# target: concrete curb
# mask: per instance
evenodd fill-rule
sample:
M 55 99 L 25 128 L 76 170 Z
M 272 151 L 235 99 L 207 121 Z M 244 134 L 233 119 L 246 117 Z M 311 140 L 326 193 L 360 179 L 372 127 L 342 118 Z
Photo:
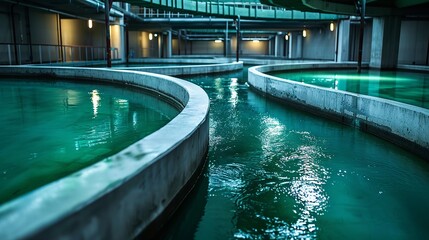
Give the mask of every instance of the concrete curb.
M 183 199 L 177 199 L 177 196 L 185 197 L 183 186 L 189 185 L 189 180 L 199 174 L 205 161 L 208 148 L 209 128 L 208 122 L 209 102 L 207 94 L 199 87 L 189 82 L 175 78 L 156 74 L 119 70 L 61 67 L 0 67 L 0 76 L 43 76 L 73 79 L 86 79 L 131 85 L 157 91 L 172 98 L 184 106 L 183 110 L 168 124 L 156 132 L 142 139 L 116 154 L 76 173 L 45 186 L 0 206 L 0 239 L 129 239 L 138 235 L 154 222 L 161 223 L 177 206 Z
M 148 67 L 134 67 L 118 68 L 120 69 L 124 69 L 136 71 L 140 71 L 149 72 L 167 75 L 173 76 L 186 75 L 206 74 L 233 71 L 239 70 L 243 68 L 243 62 L 234 62 L 230 63 L 210 64 L 203 65 L 199 65 L 177 66 L 170 66 Z
M 356 66 L 355 63 L 298 63 L 300 64 L 276 65 L 272 65 L 253 67 L 248 69 L 249 77 L 248 82 L 253 88 L 265 94 L 288 102 L 299 107 L 336 120 L 346 124 L 354 126 L 395 143 L 418 155 L 429 161 L 429 109 L 419 107 L 390 100 L 321 87 L 284 79 L 264 74 L 265 72 L 285 70 L 307 69 L 346 68 L 352 68 Z

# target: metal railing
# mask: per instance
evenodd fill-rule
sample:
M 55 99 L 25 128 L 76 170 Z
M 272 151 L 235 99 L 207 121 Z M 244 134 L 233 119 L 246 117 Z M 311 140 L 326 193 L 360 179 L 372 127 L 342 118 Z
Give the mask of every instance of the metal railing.
M 131 12 L 141 17 L 146 18 L 192 18 L 195 16 L 192 14 L 187 13 L 175 12 L 151 8 L 136 6 L 132 6 L 130 10 L 131 10 Z
M 22 44 L 4 43 L 0 43 L 0 64 L 5 65 L 37 64 L 45 64 L 60 63 L 84 61 L 89 61 L 106 60 L 106 47 L 98 47 L 82 45 L 62 45 L 40 44 Z M 111 53 L 112 59 L 119 59 L 119 50 L 116 48 L 112 48 Z

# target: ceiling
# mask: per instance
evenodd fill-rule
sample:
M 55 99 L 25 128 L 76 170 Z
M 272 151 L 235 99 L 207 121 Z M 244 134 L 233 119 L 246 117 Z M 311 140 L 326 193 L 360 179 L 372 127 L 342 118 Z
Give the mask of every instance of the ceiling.
M 284 8 L 287 10 L 297 10 L 305 12 L 312 12 L 329 13 L 345 15 L 358 15 L 356 8 L 356 3 L 363 0 L 182 0 L 185 2 L 209 2 L 227 4 L 261 4 Z M 44 1 L 40 0 L 0 0 L 0 2 L 4 2 L 16 4 L 36 6 L 71 14 L 84 18 L 92 17 L 96 19 L 103 20 L 104 16 L 104 0 L 48 0 Z M 366 0 L 366 16 L 373 16 L 398 15 L 409 16 L 418 16 L 429 17 L 429 0 Z M 120 0 L 120 2 L 128 2 L 134 4 L 140 3 L 141 6 L 146 6 L 148 1 L 140 0 Z M 175 11 L 180 12 L 181 8 L 176 8 Z M 161 8 L 166 7 L 161 4 L 158 5 Z M 156 1 L 152 1 L 154 6 Z M 161 0 L 157 2 L 165 2 Z
M 74 18 L 87 19 L 91 18 L 96 21 L 104 22 L 104 1 L 88 0 L 0 0 L 0 3 L 18 4 L 48 11 L 61 13 L 62 18 Z M 145 29 L 149 31 L 160 32 L 169 29 L 176 31 L 186 30 L 190 32 L 197 32 L 203 30 L 218 33 L 215 31 L 224 32 L 226 22 L 233 20 L 230 18 L 220 18 L 194 17 L 189 19 L 168 19 L 128 18 L 130 30 L 136 30 Z M 212 1 L 230 3 L 248 3 L 257 4 L 262 3 L 294 10 L 305 11 L 327 12 L 339 14 L 357 15 L 356 13 L 355 0 L 209 0 Z M 429 17 L 429 0 L 367 0 L 367 12 L 369 16 L 387 15 L 396 14 L 410 16 L 418 16 Z M 262 31 L 266 33 L 274 34 L 278 32 L 298 31 L 304 27 L 313 27 L 321 29 L 325 29 L 332 20 L 269 20 L 269 21 L 258 19 L 248 20 L 242 19 L 241 24 L 241 28 L 243 32 Z M 185 1 L 210 1 L 208 0 L 182 0 Z M 120 11 L 112 10 L 114 14 L 120 14 Z M 125 2 L 136 1 L 138 0 L 124 0 Z M 233 30 L 230 23 L 229 32 Z M 176 12 L 180 12 L 179 8 Z
M 0 3 L 4 2 L 12 5 L 16 4 L 17 5 L 25 6 L 46 11 L 60 13 L 62 18 L 74 18 L 87 19 L 91 18 L 97 21 L 104 21 L 104 4 L 101 4 L 105 1 L 97 1 L 75 0 L 17 0 L 0 0 Z M 113 16 L 115 13 L 113 11 Z
M 363 0 L 260 0 L 261 3 L 269 5 L 304 11 L 312 11 L 350 15 L 357 15 L 356 7 L 356 3 Z M 366 0 L 366 15 L 371 16 L 401 15 L 406 16 L 429 16 L 429 0 Z

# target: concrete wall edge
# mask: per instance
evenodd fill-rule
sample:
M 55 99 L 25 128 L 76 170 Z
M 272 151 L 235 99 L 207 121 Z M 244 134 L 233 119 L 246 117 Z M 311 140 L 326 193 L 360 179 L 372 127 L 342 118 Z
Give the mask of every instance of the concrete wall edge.
M 336 120 L 369 132 L 380 137 L 388 140 L 420 156 L 424 159 L 429 160 L 429 115 L 429 109 L 419 107 L 386 99 L 320 87 L 308 84 L 296 82 L 264 74 L 271 71 L 323 68 L 347 68 L 356 67 L 356 63 L 297 63 L 295 64 L 285 64 L 258 66 L 249 68 L 248 73 L 249 78 L 248 83 L 254 89 L 275 98 L 283 100 L 310 111 L 319 115 L 328 116 Z
M 0 75 L 7 76 L 19 75 L 34 76 L 38 75 L 60 77 L 82 78 L 100 81 L 131 84 L 159 91 L 174 97 L 186 107 L 163 128 L 131 145 L 120 152 L 78 172 L 35 190 L 21 197 L 0 205 L 0 239 L 126 239 L 133 238 L 146 229 L 151 223 L 164 217 L 166 209 L 171 209 L 171 203 L 181 203 L 175 198 L 198 172 L 204 164 L 208 148 L 208 122 L 209 100 L 207 94 L 199 87 L 189 82 L 172 77 L 151 73 L 145 73 L 121 70 L 98 69 L 63 67 L 42 67 L 21 66 L 17 67 L 0 67 Z

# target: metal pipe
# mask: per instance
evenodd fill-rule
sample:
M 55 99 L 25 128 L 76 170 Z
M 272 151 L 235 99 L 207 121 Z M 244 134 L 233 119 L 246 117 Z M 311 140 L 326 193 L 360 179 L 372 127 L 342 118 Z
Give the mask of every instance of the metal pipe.
M 30 62 L 33 63 L 33 50 L 31 34 L 30 28 L 31 30 L 29 15 L 29 8 L 27 7 L 25 7 L 25 16 L 26 28 L 27 36 L 29 44 L 29 46 Z
M 18 56 L 17 45 L 16 34 L 15 25 L 15 21 L 14 14 L 15 16 L 14 10 L 15 4 L 11 6 L 11 15 L 12 29 L 13 39 L 14 47 L 15 63 L 17 66 L 18 64 Z
M 357 72 L 360 73 L 361 71 L 362 60 L 363 50 L 363 40 L 364 30 L 365 20 L 365 16 L 366 0 L 360 0 L 360 13 L 361 17 L 360 22 L 359 44 L 358 61 Z
M 224 56 L 227 57 L 228 55 L 228 21 L 225 22 L 226 24 L 225 23 L 226 27 L 225 34 L 224 47 Z
M 187 47 L 188 44 L 187 39 L 188 41 L 187 32 L 185 29 L 184 31 L 185 39 L 184 37 L 185 41 L 185 55 L 187 55 L 187 51 L 188 45 Z
M 236 47 L 236 62 L 239 62 L 240 48 L 240 37 L 241 39 L 240 30 L 240 17 L 238 14 L 237 18 L 236 27 L 236 39 L 237 37 L 236 42 L 237 42 Z
M 428 65 L 429 61 L 429 41 L 428 39 L 427 52 L 426 61 L 426 65 Z
M 39 61 L 41 65 L 43 63 L 42 58 L 42 47 L 43 46 L 39 45 Z
M 48 46 L 48 54 L 49 64 L 51 64 L 51 48 L 52 47 Z
M 58 27 L 57 25 L 58 33 L 59 48 L 59 54 L 58 51 L 58 47 L 57 50 L 57 61 L 58 63 L 60 59 L 64 61 L 63 56 L 64 56 L 63 51 L 62 30 L 61 19 L 60 14 L 57 14 L 57 21 Z
M 111 68 L 111 49 L 110 36 L 110 32 L 109 15 L 110 11 L 109 0 L 105 0 L 105 23 L 106 41 L 106 49 L 107 67 L 110 68 Z
M 125 24 L 125 43 L 126 47 L 125 48 L 126 54 L 125 59 L 126 57 L 126 62 L 128 65 L 129 61 L 129 33 L 128 24 Z
M 334 61 L 337 62 L 338 62 L 338 54 L 339 42 L 340 26 L 341 25 L 340 22 L 342 21 L 337 21 L 337 25 L 335 35 L 335 52 Z
M 178 33 L 178 54 L 180 57 L 181 53 L 181 31 L 179 28 Z
M 76 0 L 76 1 L 88 6 L 98 9 L 103 9 L 106 13 L 106 9 L 108 9 L 111 15 L 117 17 L 123 17 L 124 15 L 125 14 L 121 12 L 115 9 L 116 8 L 112 9 L 113 8 L 109 5 L 110 4 L 105 2 L 104 5 L 102 2 L 95 0 Z
M 11 52 L 10 44 L 6 45 L 8 46 L 8 51 L 9 65 L 12 65 Z

